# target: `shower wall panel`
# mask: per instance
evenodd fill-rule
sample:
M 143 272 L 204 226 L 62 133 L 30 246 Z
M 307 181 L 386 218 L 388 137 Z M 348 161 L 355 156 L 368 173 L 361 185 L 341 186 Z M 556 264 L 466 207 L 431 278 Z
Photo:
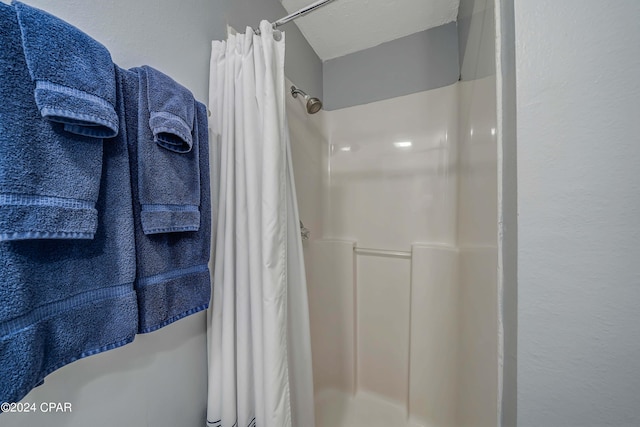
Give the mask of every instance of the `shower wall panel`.
M 459 84 L 459 102 L 460 114 L 458 243 L 460 251 L 460 306 L 459 360 L 458 427 L 494 427 L 498 425 L 499 350 L 500 343 L 498 317 L 497 242 L 498 234 L 498 168 L 496 96 L 495 55 L 495 28 L 493 0 L 462 0 L 460 10 L 461 43 L 466 47 L 461 51 L 462 80 Z
M 458 426 L 463 427 L 497 427 L 498 360 L 497 309 L 497 252 L 493 247 L 461 248 L 460 257 L 460 333 L 459 392 L 458 397 L 459 413 Z
M 379 414 L 378 421 L 370 425 L 401 425 L 392 420 L 401 419 L 412 427 L 431 425 L 454 426 L 457 388 L 456 364 L 458 339 L 457 308 L 458 303 L 457 194 L 458 84 L 450 86 L 326 113 L 328 156 L 323 204 L 323 240 L 312 242 L 310 249 L 310 298 L 316 389 L 321 395 L 320 404 L 344 414 L 345 426 L 358 426 L 373 413 Z M 338 394 L 327 394 L 326 390 L 338 390 Z M 354 251 L 354 247 L 373 251 Z
M 330 148 L 329 159 L 330 164 L 325 229 L 325 237 L 356 240 L 361 247 L 409 251 L 413 242 L 456 244 L 456 226 L 457 180 L 455 171 L 458 110 L 457 84 L 441 88 L 368 104 L 327 112 Z
M 409 369 L 409 347 L 410 297 L 410 275 L 411 263 L 409 259 L 359 255 L 356 262 L 357 268 L 357 382 L 358 390 L 370 392 L 404 405 L 407 400 Z
M 457 248 L 444 246 L 422 245 L 414 245 L 412 249 L 411 294 L 411 333 L 409 391 L 409 413 L 415 425 L 428 426 L 455 427 L 457 403 L 457 363 L 459 350 L 457 341 L 459 321 L 459 264 Z
M 459 245 L 464 246 L 497 246 L 497 157 L 496 134 L 496 81 L 494 75 L 477 80 L 460 82 L 460 115 L 461 127 L 460 131 L 459 218 Z
M 461 262 L 460 299 L 460 347 L 459 426 L 482 427 L 492 427 L 497 425 L 498 373 L 498 349 L 497 230 L 497 163 L 495 99 L 495 75 L 460 83 L 461 129 L 460 133 L 459 244 Z
M 286 108 L 290 138 L 293 168 L 300 219 L 311 232 L 311 240 L 322 236 L 323 188 L 327 157 L 327 142 L 324 129 L 326 117 L 323 111 L 313 115 L 308 115 L 300 98 L 295 99 L 291 96 L 286 96 Z M 294 84 L 287 79 L 287 88 Z
M 354 283 L 354 242 L 344 241 L 316 240 L 310 242 L 307 248 L 308 254 L 308 286 L 314 383 L 315 392 L 325 389 L 338 389 L 352 394 L 355 390 L 355 331 L 354 326 L 355 316 Z

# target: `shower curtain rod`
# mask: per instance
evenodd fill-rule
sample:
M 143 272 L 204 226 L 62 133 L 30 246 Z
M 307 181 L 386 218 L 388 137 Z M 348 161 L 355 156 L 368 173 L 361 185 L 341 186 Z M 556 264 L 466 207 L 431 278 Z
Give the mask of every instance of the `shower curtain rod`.
M 274 29 L 300 17 L 305 15 L 325 5 L 334 1 L 335 0 L 319 0 L 303 8 L 272 23 Z M 256 34 L 260 33 L 259 29 L 254 30 Z

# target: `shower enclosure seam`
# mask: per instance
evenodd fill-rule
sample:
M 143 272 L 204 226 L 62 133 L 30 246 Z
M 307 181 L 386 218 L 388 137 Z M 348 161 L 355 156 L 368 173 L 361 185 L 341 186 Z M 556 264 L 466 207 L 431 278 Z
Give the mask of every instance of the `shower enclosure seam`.
M 410 400 L 411 394 L 411 359 L 412 337 L 412 311 L 413 306 L 412 302 L 413 292 L 413 256 L 409 258 L 409 312 L 408 338 L 407 369 L 407 380 L 406 405 L 406 419 L 408 423 L 410 416 L 410 408 L 411 404 Z M 413 248 L 412 249 L 411 254 L 413 255 Z
M 358 260 L 357 253 L 353 252 L 353 307 L 354 311 L 353 322 L 353 341 L 354 345 L 353 350 L 353 381 L 352 396 L 355 397 L 358 385 L 358 319 L 358 297 L 357 299 L 358 291 Z M 354 242 L 354 249 L 358 244 Z

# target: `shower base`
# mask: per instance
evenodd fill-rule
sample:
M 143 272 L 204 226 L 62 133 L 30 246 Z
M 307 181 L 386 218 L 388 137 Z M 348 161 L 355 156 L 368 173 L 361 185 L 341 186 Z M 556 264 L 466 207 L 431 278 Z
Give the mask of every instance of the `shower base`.
M 407 418 L 406 406 L 385 399 L 380 396 L 363 392 L 359 392 L 354 395 L 336 390 L 323 390 L 316 393 L 315 400 L 315 411 L 316 427 L 428 427 Z

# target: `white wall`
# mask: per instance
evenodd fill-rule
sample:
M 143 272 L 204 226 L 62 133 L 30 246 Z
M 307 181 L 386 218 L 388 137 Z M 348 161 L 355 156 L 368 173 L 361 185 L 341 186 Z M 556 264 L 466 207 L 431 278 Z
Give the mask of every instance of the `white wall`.
M 606 1 L 556 0 L 521 1 L 515 1 L 518 164 L 518 272 L 518 427 L 560 426 L 601 427 L 628 427 L 640 425 L 640 178 L 640 2 L 633 0 Z

